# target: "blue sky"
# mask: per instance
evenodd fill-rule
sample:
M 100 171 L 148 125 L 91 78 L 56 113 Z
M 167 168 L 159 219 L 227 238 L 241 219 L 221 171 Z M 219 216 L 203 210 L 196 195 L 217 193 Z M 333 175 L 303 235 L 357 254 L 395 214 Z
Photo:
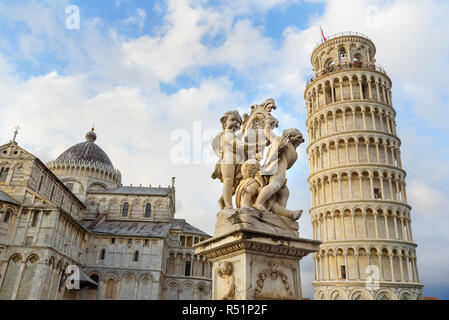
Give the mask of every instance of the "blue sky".
M 420 277 L 425 286 L 425 295 L 449 299 L 449 278 L 445 275 L 449 260 L 449 224 L 447 219 L 449 166 L 448 121 L 449 84 L 445 77 L 449 72 L 449 46 L 447 40 L 449 4 L 442 0 L 341 0 L 230 0 L 226 1 L 186 0 L 152 1 L 123 0 L 111 1 L 22 1 L 0 2 L 0 139 L 7 143 L 15 126 L 21 125 L 18 142 L 45 161 L 52 160 L 70 146 L 82 140 L 85 133 L 95 121 L 99 145 L 107 152 L 115 166 L 121 170 L 124 184 L 169 184 L 172 176 L 177 176 L 177 216 L 213 234 L 220 184 L 209 179 L 214 163 L 192 164 L 175 164 L 171 158 L 174 143 L 171 138 L 176 129 L 189 133 L 192 140 L 194 123 L 200 123 L 202 132 L 219 129 L 218 119 L 226 110 L 237 109 L 245 113 L 250 106 L 272 96 L 279 107 L 275 112 L 283 128 L 298 127 L 305 135 L 305 111 L 303 95 L 306 80 L 312 71 L 309 59 L 314 46 L 320 39 L 319 25 L 329 34 L 345 31 L 357 31 L 368 35 L 377 45 L 377 62 L 385 68 L 393 82 L 393 96 L 402 148 L 403 164 L 408 173 L 407 186 L 409 201 L 413 207 L 412 222 L 414 237 L 419 246 L 417 251 Z M 308 210 L 311 205 L 307 182 L 308 164 L 303 144 L 298 163 L 290 170 L 291 198 L 289 206 Z M 65 9 L 69 4 L 80 7 L 80 30 L 67 30 Z M 306 296 L 311 296 L 312 262 L 309 256 L 303 263 L 303 288 Z M 311 237 L 310 217 L 305 213 L 300 222 L 302 237 Z M 208 152 L 209 141 L 204 139 L 201 150 Z

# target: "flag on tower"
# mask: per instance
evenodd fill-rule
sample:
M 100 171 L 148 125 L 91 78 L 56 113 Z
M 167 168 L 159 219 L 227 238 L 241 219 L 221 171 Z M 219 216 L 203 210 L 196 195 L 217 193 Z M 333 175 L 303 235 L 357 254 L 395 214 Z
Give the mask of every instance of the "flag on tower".
M 321 33 L 322 39 L 324 42 L 327 41 L 326 37 L 325 37 L 322 27 L 320 26 Z

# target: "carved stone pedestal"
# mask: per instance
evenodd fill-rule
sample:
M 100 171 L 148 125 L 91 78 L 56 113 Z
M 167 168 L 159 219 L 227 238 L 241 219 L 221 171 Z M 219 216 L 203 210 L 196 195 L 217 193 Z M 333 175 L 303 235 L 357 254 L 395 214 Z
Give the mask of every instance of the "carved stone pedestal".
M 205 256 L 213 263 L 212 276 L 213 286 L 212 299 L 217 300 L 229 299 L 242 300 L 271 299 L 280 299 L 297 300 L 302 299 L 300 268 L 299 260 L 310 253 L 318 251 L 319 241 L 299 238 L 297 231 L 293 227 L 298 224 L 286 218 L 277 216 L 267 212 L 261 212 L 250 209 L 234 209 L 220 212 L 218 216 L 214 237 L 208 240 L 195 245 L 195 254 Z M 286 228 L 283 233 L 282 228 Z

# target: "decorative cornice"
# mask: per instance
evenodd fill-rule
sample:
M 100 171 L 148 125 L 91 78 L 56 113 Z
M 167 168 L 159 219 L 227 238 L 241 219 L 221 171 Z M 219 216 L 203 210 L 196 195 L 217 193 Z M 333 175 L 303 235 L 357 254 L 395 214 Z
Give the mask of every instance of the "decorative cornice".
M 54 160 L 47 163 L 47 167 L 51 169 L 58 166 L 75 167 L 80 167 L 97 169 L 112 173 L 114 174 L 121 175 L 120 171 L 112 166 L 106 164 L 98 161 L 75 160 Z
M 309 254 L 317 251 L 321 241 L 306 239 L 288 237 L 272 234 L 268 234 L 246 230 L 237 230 L 219 237 L 209 239 L 195 246 L 195 254 L 199 254 L 204 256 L 208 259 L 213 260 L 219 257 L 236 254 L 242 252 L 253 252 L 259 254 L 265 254 L 281 256 L 289 258 L 301 258 Z M 227 239 L 232 239 L 228 242 L 225 242 Z
M 264 253 L 273 254 L 291 257 L 301 258 L 315 251 L 301 248 L 297 248 L 280 245 L 273 245 L 269 244 L 245 240 L 239 240 L 239 241 L 230 243 L 225 245 L 202 252 L 201 254 L 205 256 L 206 258 L 211 260 L 218 257 L 235 253 L 242 251 L 251 251 L 259 253 L 257 254 Z

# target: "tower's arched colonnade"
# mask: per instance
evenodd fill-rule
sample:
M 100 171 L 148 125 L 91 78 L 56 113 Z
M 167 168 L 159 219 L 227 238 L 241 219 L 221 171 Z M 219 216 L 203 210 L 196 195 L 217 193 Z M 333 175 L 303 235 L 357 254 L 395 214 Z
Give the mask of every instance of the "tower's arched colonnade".
M 392 82 L 384 70 L 375 63 L 376 48 L 372 41 L 362 34 L 347 33 L 329 37 L 315 48 L 311 60 L 315 73 L 308 83 L 304 94 L 308 116 L 307 127 L 309 145 L 307 149 L 310 171 L 309 181 L 312 206 L 310 210 L 314 239 L 323 241 L 319 252 L 314 254 L 314 299 L 404 299 L 422 299 L 422 285 L 419 280 L 416 257 L 416 245 L 413 241 L 410 208 L 407 202 L 406 185 L 406 173 L 402 167 L 400 147 L 401 143 L 396 131 L 396 114 L 392 102 Z

